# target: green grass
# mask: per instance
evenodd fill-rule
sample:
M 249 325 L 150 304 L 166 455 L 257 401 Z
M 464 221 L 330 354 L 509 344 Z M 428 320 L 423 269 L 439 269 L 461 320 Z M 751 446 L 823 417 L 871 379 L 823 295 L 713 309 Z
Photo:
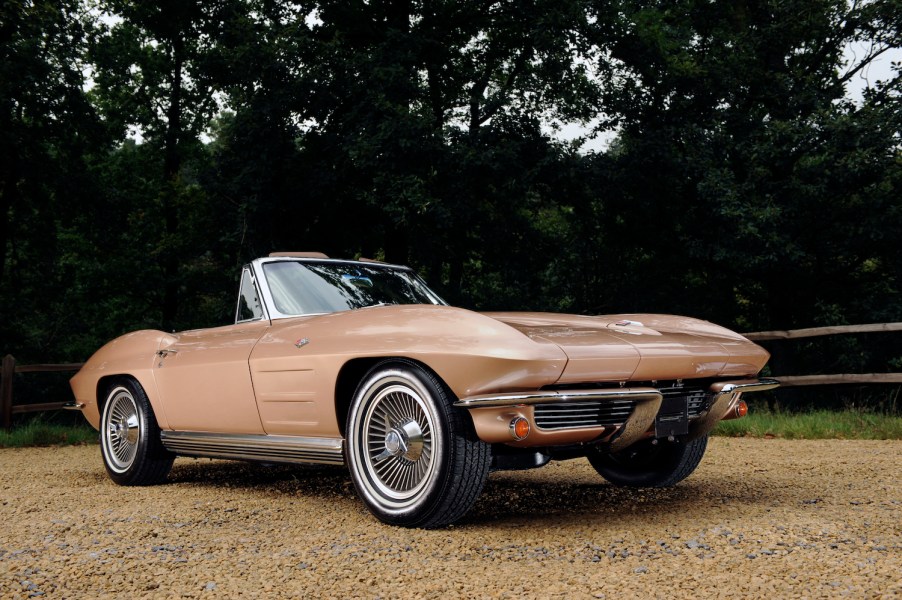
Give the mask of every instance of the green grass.
M 824 410 L 800 413 L 773 412 L 765 409 L 752 411 L 744 418 L 720 422 L 712 435 L 735 437 L 802 439 L 902 439 L 902 416 L 852 410 L 838 411 Z M 0 448 L 12 448 L 44 446 L 94 444 L 98 442 L 98 433 L 86 424 L 68 425 L 44 422 L 39 419 L 18 426 L 10 431 L 0 430 Z
M 0 448 L 15 448 L 39 446 L 74 445 L 93 444 L 98 442 L 98 432 L 86 424 L 82 425 L 67 425 L 43 422 L 38 419 L 25 424 L 17 426 L 8 431 L 0 429 Z
M 802 439 L 902 439 L 902 416 L 854 410 L 834 411 L 822 410 L 799 413 L 787 413 L 753 410 L 744 418 L 719 422 L 712 435 L 739 437 Z

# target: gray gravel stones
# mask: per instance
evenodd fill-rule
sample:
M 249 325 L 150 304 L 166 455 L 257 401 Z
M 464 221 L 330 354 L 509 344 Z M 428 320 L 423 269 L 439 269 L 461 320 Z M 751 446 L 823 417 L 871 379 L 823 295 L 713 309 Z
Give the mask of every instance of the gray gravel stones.
M 355 496 L 346 471 L 329 467 L 265 467 L 225 461 L 178 459 L 168 485 L 145 488 L 118 488 L 106 478 L 97 447 L 0 450 L 0 598 L 115 598 L 424 597 L 523 598 L 720 597 L 896 598 L 902 595 L 902 441 L 796 441 L 713 438 L 701 467 L 682 484 L 667 490 L 624 490 L 604 483 L 584 460 L 553 463 L 536 471 L 493 473 L 481 498 L 464 522 L 440 531 L 404 530 L 379 524 Z

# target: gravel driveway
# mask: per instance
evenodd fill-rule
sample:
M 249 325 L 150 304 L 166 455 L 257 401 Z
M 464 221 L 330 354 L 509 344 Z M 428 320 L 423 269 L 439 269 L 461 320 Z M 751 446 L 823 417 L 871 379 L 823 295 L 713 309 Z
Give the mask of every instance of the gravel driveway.
M 894 598 L 902 594 L 902 441 L 796 441 L 713 438 L 701 467 L 688 480 L 669 490 L 627 491 L 602 482 L 585 460 L 554 463 L 535 471 L 495 473 L 465 522 L 441 531 L 405 530 L 382 525 L 369 515 L 356 498 L 347 473 L 340 468 L 264 467 L 224 461 L 178 459 L 167 486 L 121 489 L 106 479 L 98 446 L 0 451 L 0 598 L 164 597 L 214 598 L 323 597 L 536 597 L 587 598 L 732 596 Z

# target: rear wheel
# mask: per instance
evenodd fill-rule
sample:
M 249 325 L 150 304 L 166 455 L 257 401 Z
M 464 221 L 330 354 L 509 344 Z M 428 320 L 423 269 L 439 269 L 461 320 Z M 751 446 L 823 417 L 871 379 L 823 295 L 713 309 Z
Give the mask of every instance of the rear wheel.
M 101 450 L 105 467 L 111 479 L 119 485 L 152 485 L 165 480 L 172 466 L 175 455 L 165 449 L 160 438 L 160 430 L 145 392 L 138 383 L 132 380 L 122 380 L 113 385 L 107 394 L 102 413 L 100 426 Z
M 490 447 L 476 438 L 466 417 L 452 406 L 451 395 L 437 378 L 414 363 L 392 361 L 377 365 L 364 378 L 358 388 L 349 411 L 347 431 L 347 460 L 356 490 L 371 512 L 383 522 L 396 525 L 427 528 L 444 526 L 461 518 L 477 499 L 488 475 L 491 458 Z
M 707 435 L 688 442 L 677 440 L 671 442 L 664 440 L 645 440 L 633 444 L 621 451 L 612 453 L 606 453 L 596 449 L 588 454 L 589 461 L 599 474 L 613 484 L 628 487 L 671 487 L 687 477 L 697 468 L 703 457 L 708 439 Z

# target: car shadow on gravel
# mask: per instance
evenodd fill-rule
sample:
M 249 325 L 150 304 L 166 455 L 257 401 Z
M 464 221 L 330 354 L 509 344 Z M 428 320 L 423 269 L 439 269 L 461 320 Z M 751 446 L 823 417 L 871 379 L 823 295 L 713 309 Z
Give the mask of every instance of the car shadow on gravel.
M 755 482 L 754 477 L 745 477 L 741 482 L 728 478 L 687 480 L 671 488 L 658 489 L 652 488 L 639 489 L 621 488 L 600 480 L 598 484 L 582 482 L 542 481 L 535 478 L 506 473 L 503 478 L 490 478 L 480 498 L 461 524 L 476 526 L 509 522 L 521 523 L 525 520 L 536 523 L 546 519 L 558 525 L 568 522 L 583 523 L 594 520 L 601 522 L 609 521 L 622 526 L 624 518 L 639 519 L 678 517 L 694 513 L 705 515 L 714 506 L 725 508 L 733 505 L 738 510 L 756 505 L 769 506 L 775 501 L 772 485 L 766 481 Z
M 241 490 L 256 494 L 296 495 L 333 501 L 341 497 L 354 498 L 355 494 L 347 470 L 340 466 L 318 465 L 276 465 L 222 460 L 200 459 L 192 460 L 188 459 L 175 464 L 167 481 L 175 485 Z
M 600 480 L 596 483 L 588 482 L 584 476 L 565 480 L 547 468 L 531 471 L 493 473 L 487 482 L 482 494 L 459 525 L 474 527 L 528 521 L 538 524 L 545 519 L 558 525 L 566 522 L 583 523 L 594 520 L 622 523 L 625 516 L 642 519 L 684 515 L 694 512 L 704 514 L 713 507 L 768 505 L 774 502 L 774 487 L 765 474 L 746 473 L 741 480 L 731 477 L 694 477 L 667 489 L 635 489 L 621 488 Z M 347 470 L 340 466 L 304 465 L 273 465 L 209 459 L 181 459 L 172 470 L 168 481 L 173 485 L 205 488 L 272 498 L 301 496 L 319 502 L 358 502 Z

